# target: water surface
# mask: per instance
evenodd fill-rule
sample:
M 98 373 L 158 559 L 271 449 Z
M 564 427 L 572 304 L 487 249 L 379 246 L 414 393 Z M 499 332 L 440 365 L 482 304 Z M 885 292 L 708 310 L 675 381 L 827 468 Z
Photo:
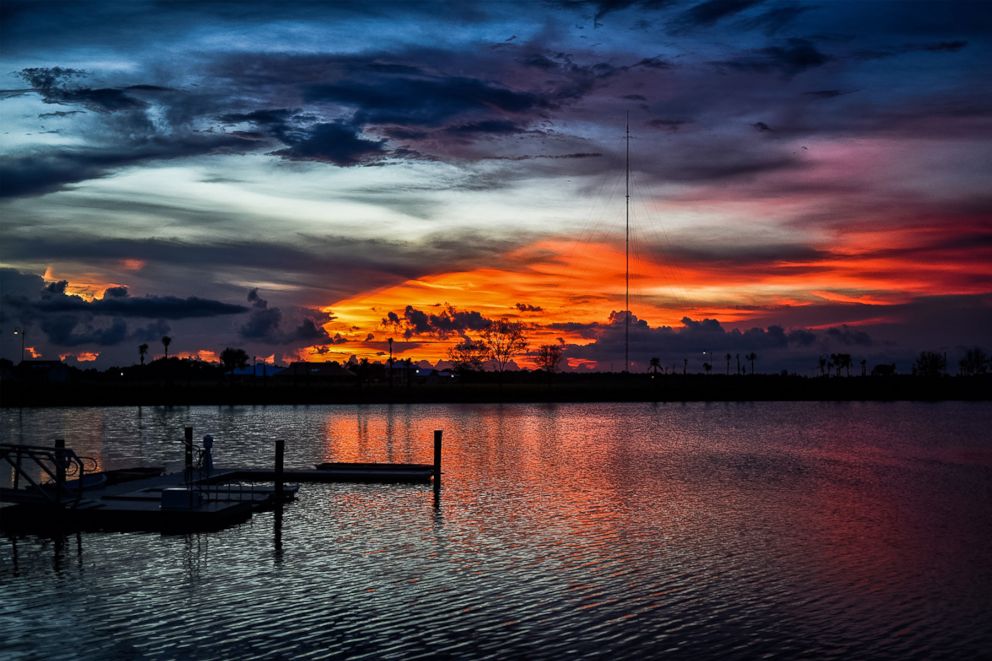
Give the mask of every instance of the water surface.
M 428 487 L 395 485 L 303 485 L 297 503 L 219 533 L 183 536 L 136 533 L 86 533 L 61 539 L 0 537 L 0 656 L 13 658 L 206 657 L 212 658 L 361 656 L 384 658 L 442 655 L 461 657 L 657 656 L 878 658 L 971 657 L 992 655 L 992 405 L 985 403 L 697 403 L 691 404 L 616 404 L 10 409 L 0 410 L 0 441 L 48 445 L 57 436 L 104 467 L 180 462 L 182 426 L 214 435 L 216 463 L 270 465 L 274 438 L 287 439 L 287 465 L 303 467 L 321 461 L 431 462 L 432 431 L 445 430 L 444 487 L 438 503 Z

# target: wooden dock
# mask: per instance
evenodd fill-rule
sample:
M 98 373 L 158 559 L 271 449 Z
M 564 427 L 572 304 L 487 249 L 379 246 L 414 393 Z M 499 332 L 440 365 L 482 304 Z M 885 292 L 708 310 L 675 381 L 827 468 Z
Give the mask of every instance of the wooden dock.
M 283 465 L 285 442 L 277 440 L 274 468 L 217 468 L 207 471 L 195 467 L 192 460 L 192 428 L 186 428 L 186 470 L 167 475 L 162 468 L 144 467 L 108 471 L 99 485 L 88 488 L 70 488 L 74 481 L 65 479 L 65 457 L 75 458 L 75 454 L 58 440 L 54 448 L 20 446 L 0 447 L 0 459 L 6 459 L 25 480 L 27 487 L 0 490 L 0 514 L 0 528 L 28 530 L 46 529 L 133 530 L 180 532 L 217 530 L 249 519 L 253 511 L 274 507 L 295 499 L 300 483 L 352 482 L 373 483 L 430 483 L 433 479 L 435 492 L 440 492 L 441 431 L 435 432 L 434 464 L 354 463 L 335 462 L 318 464 L 313 469 L 286 469 Z M 55 479 L 45 484 L 34 481 L 21 466 L 26 456 L 35 462 L 34 468 Z

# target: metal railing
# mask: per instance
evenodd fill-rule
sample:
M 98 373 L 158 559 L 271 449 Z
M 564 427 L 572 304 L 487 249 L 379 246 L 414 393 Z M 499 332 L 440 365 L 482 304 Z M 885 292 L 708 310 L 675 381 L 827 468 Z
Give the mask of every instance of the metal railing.
M 57 440 L 55 447 L 6 444 L 0 444 L 0 459 L 12 467 L 14 472 L 13 489 L 2 489 L 0 501 L 44 503 L 64 507 L 75 507 L 81 500 L 88 463 L 94 470 L 97 464 L 94 459 L 77 455 L 73 449 L 64 447 L 64 441 Z M 69 484 L 67 478 L 75 478 L 75 484 Z M 26 486 L 21 488 L 22 479 Z

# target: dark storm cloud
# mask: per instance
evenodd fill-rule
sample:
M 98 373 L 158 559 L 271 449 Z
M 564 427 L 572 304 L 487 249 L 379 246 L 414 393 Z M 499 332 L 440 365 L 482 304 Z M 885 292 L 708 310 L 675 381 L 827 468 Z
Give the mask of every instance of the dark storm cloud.
M 655 118 L 648 121 L 647 124 L 653 128 L 665 130 L 674 132 L 679 130 L 688 123 L 691 123 L 690 120 L 674 119 Z
M 758 353 L 757 364 L 767 371 L 776 371 L 784 367 L 808 369 L 813 366 L 812 357 L 817 352 L 836 350 L 851 346 L 869 348 L 875 343 L 866 331 L 854 330 L 845 326 L 816 331 L 801 327 L 788 330 L 779 325 L 741 329 L 728 329 L 716 319 L 694 320 L 688 317 L 682 318 L 682 327 L 652 326 L 632 314 L 629 329 L 630 357 L 640 369 L 645 369 L 651 357 L 658 357 L 664 365 L 675 364 L 680 372 L 685 359 L 691 359 L 690 371 L 700 371 L 702 361 L 708 361 L 718 373 L 725 369 L 726 354 L 732 354 L 732 370 L 736 370 L 736 358 L 746 361 L 745 354 Z M 608 324 L 551 324 L 549 328 L 576 333 L 595 341 L 585 345 L 567 345 L 566 356 L 596 361 L 602 366 L 623 362 L 627 332 L 625 312 L 612 312 Z
M 121 89 L 107 88 L 70 87 L 72 80 L 86 75 L 85 71 L 69 68 L 54 67 L 50 68 L 28 68 L 21 71 L 20 75 L 42 98 L 45 103 L 60 104 L 78 104 L 98 112 L 112 112 L 136 108 L 143 108 L 146 104 L 141 100 L 128 95 Z M 129 89 L 141 90 L 141 87 L 133 86 Z
M 384 141 L 361 138 L 355 127 L 343 122 L 316 124 L 309 130 L 304 138 L 297 141 L 291 139 L 289 148 L 273 152 L 287 159 L 326 162 L 345 167 L 367 162 L 385 153 Z
M 354 119 L 359 124 L 388 124 L 436 126 L 453 117 L 474 111 L 488 113 L 493 109 L 514 113 L 519 113 L 548 106 L 548 100 L 536 94 L 514 90 L 478 79 L 461 76 L 418 76 L 392 75 L 375 82 L 366 80 L 347 80 L 329 84 L 311 86 L 304 94 L 308 102 L 333 102 L 357 108 Z
M 292 142 L 305 139 L 291 123 L 291 120 L 300 114 L 299 109 L 263 109 L 241 113 L 230 113 L 222 115 L 218 118 L 222 123 L 229 124 L 249 123 L 265 129 L 273 136 L 285 142 Z
M 101 307 L 100 301 L 89 302 L 65 293 L 69 282 L 63 280 L 47 283 L 39 276 L 20 272 L 13 269 L 0 269 L 0 286 L 3 296 L 0 306 L 0 323 L 18 323 L 32 335 L 32 327 L 39 328 L 47 342 L 60 347 L 75 347 L 86 345 L 105 347 L 117 346 L 127 341 L 150 341 L 170 332 L 169 324 L 162 319 L 156 319 L 143 326 L 130 327 L 124 317 L 134 310 L 120 314 L 120 308 Z M 104 294 L 111 299 L 124 299 L 127 295 L 125 287 L 111 287 Z M 146 314 L 130 315 L 140 317 Z
M 843 326 L 827 329 L 826 333 L 831 338 L 845 345 L 868 346 L 872 346 L 872 340 L 869 334 L 863 331 L 850 328 L 846 325 L 841 325 Z
M 421 311 L 408 304 L 401 314 L 392 311 L 381 321 L 384 326 L 393 327 L 403 332 L 404 338 L 408 339 L 416 335 L 436 335 L 440 337 L 446 337 L 452 334 L 462 334 L 470 330 L 477 331 L 490 327 L 492 321 L 476 311 L 457 310 L 449 305 L 441 306 L 440 312 L 435 313 Z
M 3 304 L 7 309 L 6 316 L 26 320 L 38 319 L 48 315 L 66 314 L 128 318 L 181 319 L 215 317 L 247 312 L 247 307 L 196 297 L 155 296 L 129 297 L 125 287 L 111 287 L 106 290 L 105 298 L 90 300 L 66 293 L 69 282 L 64 280 L 47 283 L 39 276 L 21 273 L 13 269 L 2 269 L 0 273 L 0 281 L 3 287 Z
M 819 99 L 830 99 L 847 94 L 851 93 L 851 92 L 834 89 L 828 90 L 820 90 L 804 92 L 804 95 Z
M 248 320 L 241 327 L 239 333 L 242 339 L 275 345 L 296 345 L 312 343 L 333 343 L 332 338 L 318 324 L 313 318 L 305 317 L 296 326 L 284 331 L 282 327 L 282 310 L 277 307 L 269 307 L 268 302 L 260 296 L 257 288 L 248 291 L 247 299 L 252 308 Z
M 763 2 L 765 0 L 708 0 L 694 6 L 683 13 L 678 22 L 681 27 L 686 28 L 710 26 L 727 17 L 737 14 Z
M 203 318 L 245 313 L 247 307 L 193 296 L 185 298 L 170 296 L 116 297 L 88 301 L 76 296 L 66 295 L 57 298 L 45 299 L 32 304 L 33 309 L 41 313 L 64 312 L 84 312 L 96 315 L 174 319 Z
M 955 53 L 965 48 L 969 42 L 965 40 L 953 40 L 927 43 L 905 44 L 897 46 L 863 49 L 853 52 L 853 58 L 867 60 L 876 60 L 885 59 L 911 53 Z
M 526 130 L 516 123 L 508 120 L 502 120 L 490 119 L 450 126 L 445 129 L 446 133 L 457 135 L 477 135 L 481 134 L 502 135 L 521 133 Z
M 720 269 L 726 276 L 736 272 L 770 272 L 779 264 L 811 263 L 815 266 L 821 260 L 836 258 L 830 251 L 806 243 L 768 240 L 763 242 L 743 240 L 728 232 L 712 228 L 698 228 L 668 234 L 665 241 L 648 242 L 639 249 L 660 263 L 671 263 Z
M 51 315 L 41 320 L 40 325 L 49 342 L 59 346 L 68 347 L 74 347 L 83 345 L 114 346 L 119 344 L 128 338 L 128 331 L 126 322 L 119 318 L 112 319 L 110 326 L 100 327 L 81 320 L 78 316 L 66 314 Z
M 887 340 L 898 343 L 902 350 L 911 354 L 929 346 L 938 347 L 956 342 L 985 345 L 992 343 L 992 294 L 927 296 L 895 304 L 826 303 L 790 308 L 780 308 L 754 318 L 754 323 L 775 319 L 789 325 L 804 327 L 837 324 L 838 320 L 845 320 L 848 326 L 836 325 L 836 333 L 819 333 L 818 337 L 833 339 L 839 347 L 864 344 L 865 338 L 855 335 L 862 330 L 873 335 L 884 335 Z M 878 341 L 872 338 L 873 345 L 878 345 Z
M 557 0 L 558 4 L 567 8 L 580 9 L 588 8 L 594 10 L 593 21 L 598 26 L 608 14 L 634 8 L 643 11 L 663 9 L 675 3 L 679 0 Z
M 546 159 L 556 160 L 565 159 L 582 159 L 597 158 L 604 155 L 597 152 L 577 152 L 579 153 L 557 154 L 526 154 L 511 156 L 499 156 L 489 157 L 488 160 L 527 161 L 525 160 Z M 502 187 L 499 183 L 495 187 Z
M 516 309 L 521 312 L 539 312 L 543 311 L 543 307 L 529 304 L 521 303 L 516 303 L 515 306 Z
M 37 116 L 40 118 L 62 118 L 80 114 L 85 114 L 84 111 L 77 111 L 57 111 L 45 113 L 42 113 Z
M 786 28 L 804 13 L 811 10 L 811 6 L 802 6 L 795 3 L 773 7 L 756 16 L 744 20 L 743 25 L 750 29 L 760 29 L 769 35 L 775 34 Z
M 682 318 L 682 328 L 674 328 L 667 326 L 655 327 L 631 314 L 629 336 L 631 353 L 640 356 L 639 360 L 646 362 L 645 356 L 665 356 L 725 352 L 742 352 L 786 349 L 791 341 L 801 343 L 806 338 L 788 334 L 781 326 L 773 325 L 766 328 L 753 328 L 742 331 L 738 329 L 726 330 L 717 319 L 694 320 L 688 317 Z M 568 356 L 609 362 L 623 356 L 627 328 L 625 312 L 612 312 L 608 324 L 590 324 L 589 334 L 597 340 L 589 345 L 569 347 Z M 564 330 L 576 330 L 554 324 L 553 328 Z
M 768 73 L 779 73 L 787 77 L 792 77 L 811 69 L 823 66 L 832 60 L 832 57 L 823 53 L 808 39 L 791 38 L 782 44 L 758 49 L 735 59 L 722 60 L 714 63 L 721 68 L 745 72 Z

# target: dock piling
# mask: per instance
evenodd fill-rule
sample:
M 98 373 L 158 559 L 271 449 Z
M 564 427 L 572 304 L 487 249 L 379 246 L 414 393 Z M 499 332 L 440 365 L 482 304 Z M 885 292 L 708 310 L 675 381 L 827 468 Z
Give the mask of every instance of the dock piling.
M 185 477 L 187 484 L 192 482 L 193 476 L 193 428 L 190 426 L 186 426 L 184 430 L 185 434 Z
M 434 459 L 433 463 L 434 479 L 434 488 L 435 492 L 439 492 L 441 483 L 441 464 L 442 440 L 443 430 L 434 430 Z
M 284 499 L 284 459 L 285 441 L 281 439 L 275 441 L 275 464 L 274 468 L 275 486 L 275 492 L 274 497 L 276 501 L 281 503 Z
M 56 501 L 61 502 L 66 480 L 65 439 L 56 439 L 54 443 L 55 447 L 54 458 L 55 456 L 56 486 Z

